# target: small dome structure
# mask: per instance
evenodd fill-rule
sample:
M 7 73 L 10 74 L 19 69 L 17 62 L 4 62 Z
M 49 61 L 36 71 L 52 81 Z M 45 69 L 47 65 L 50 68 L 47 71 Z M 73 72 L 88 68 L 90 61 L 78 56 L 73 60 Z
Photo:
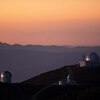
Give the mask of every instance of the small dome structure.
M 1 82 L 6 83 L 11 83 L 11 78 L 12 76 L 10 72 L 8 71 L 4 71 L 3 73 L 2 71 L 0 78 L 1 78 Z
M 94 52 L 90 53 L 86 58 L 86 61 L 90 61 L 95 64 L 96 62 L 96 64 L 99 63 L 100 63 L 100 59 L 98 55 Z
M 76 80 L 73 80 L 70 74 L 67 76 L 67 85 L 76 85 L 78 84 L 74 81 Z

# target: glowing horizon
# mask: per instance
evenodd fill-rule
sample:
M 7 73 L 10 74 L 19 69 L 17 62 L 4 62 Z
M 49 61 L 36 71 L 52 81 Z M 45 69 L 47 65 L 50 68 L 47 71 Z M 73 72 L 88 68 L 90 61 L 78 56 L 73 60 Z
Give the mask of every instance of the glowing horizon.
M 99 40 L 100 34 L 100 1 L 98 0 L 35 0 L 14 0 L 2 0 L 4 1 L 0 1 L 0 41 L 12 44 L 24 44 L 53 45 L 100 45 L 100 38 Z

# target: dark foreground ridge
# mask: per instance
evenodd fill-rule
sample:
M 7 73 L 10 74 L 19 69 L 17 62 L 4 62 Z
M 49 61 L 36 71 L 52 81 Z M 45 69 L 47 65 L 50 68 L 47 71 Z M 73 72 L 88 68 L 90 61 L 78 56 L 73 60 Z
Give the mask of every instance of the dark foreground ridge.
M 99 85 L 95 86 L 83 86 L 67 85 L 68 86 L 60 85 L 53 85 L 49 87 L 44 85 L 38 85 L 24 84 L 16 83 L 18 84 L 11 83 L 13 84 L 6 84 L 0 83 L 0 99 L 3 100 L 91 100 L 90 98 L 92 98 L 92 100 L 99 100 L 100 99 L 99 90 L 100 92 L 100 87 Z M 95 98 L 98 97 L 98 99 Z
M 80 65 L 76 64 L 78 65 L 75 65 L 65 66 L 55 70 L 44 73 L 30 79 L 22 82 L 23 83 L 28 84 L 32 84 L 37 85 L 35 84 L 40 85 L 48 85 L 58 82 L 60 80 L 66 79 L 65 78 L 69 75 L 67 74 L 71 74 L 71 75 L 73 79 L 74 80 L 80 85 L 90 85 L 88 86 L 95 84 L 99 84 L 100 82 L 100 66 L 90 67 L 80 67 Z
M 100 66 L 90 67 L 79 67 L 79 65 L 74 65 L 70 66 L 65 66 L 59 69 L 42 74 L 38 76 L 32 78 L 21 83 L 0 83 L 0 99 L 3 100 L 99 100 L 100 98 L 99 92 L 100 90 Z M 73 78 L 77 83 L 77 85 L 53 85 L 60 80 L 65 78 L 69 73 L 72 74 Z

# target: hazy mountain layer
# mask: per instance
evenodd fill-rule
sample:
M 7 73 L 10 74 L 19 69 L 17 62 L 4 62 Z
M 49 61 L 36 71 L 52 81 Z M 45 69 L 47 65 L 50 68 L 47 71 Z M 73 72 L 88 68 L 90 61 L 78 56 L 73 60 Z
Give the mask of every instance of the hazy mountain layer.
M 0 43 L 0 72 L 7 70 L 11 72 L 13 76 L 13 82 L 19 82 L 25 80 L 42 73 L 51 70 L 59 68 L 66 65 L 70 65 L 79 63 L 80 59 L 83 54 L 87 54 L 86 55 L 91 52 L 98 52 L 96 53 L 100 55 L 100 46 L 90 46 L 92 47 L 86 46 L 80 46 L 76 47 L 68 46 L 51 46 L 33 45 L 25 45 L 25 46 L 17 44 L 13 45 L 11 45 L 4 43 Z

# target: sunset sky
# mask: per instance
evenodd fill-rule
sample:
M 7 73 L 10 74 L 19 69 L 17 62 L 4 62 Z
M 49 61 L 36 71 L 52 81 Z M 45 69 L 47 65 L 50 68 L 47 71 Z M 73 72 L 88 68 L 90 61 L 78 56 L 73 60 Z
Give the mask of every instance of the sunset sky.
M 43 45 L 100 45 L 100 0 L 0 0 L 0 41 L 12 44 L 16 44 L 16 43 L 20 44 L 24 44 Z

